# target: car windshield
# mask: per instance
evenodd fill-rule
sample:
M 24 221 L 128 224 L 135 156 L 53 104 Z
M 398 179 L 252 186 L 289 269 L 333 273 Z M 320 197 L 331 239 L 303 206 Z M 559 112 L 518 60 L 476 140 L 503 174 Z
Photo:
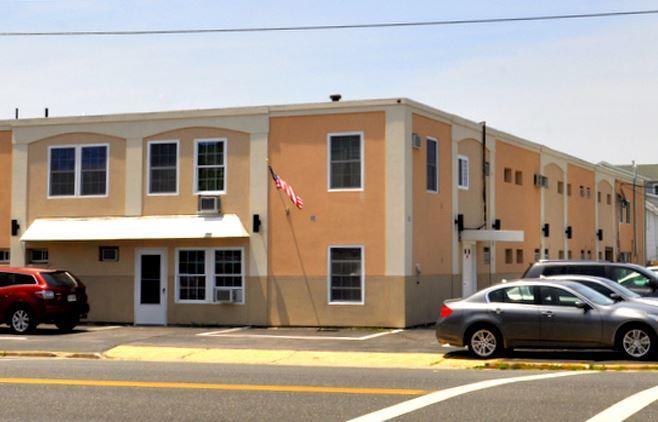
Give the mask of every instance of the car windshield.
M 615 303 L 613 300 L 590 288 L 583 285 L 574 283 L 574 284 L 570 286 L 571 288 L 592 302 L 599 305 L 610 305 Z
M 50 287 L 58 288 L 65 287 L 76 287 L 77 283 L 75 279 L 72 275 L 65 271 L 59 271 L 55 272 L 42 273 L 41 275 L 45 280 Z

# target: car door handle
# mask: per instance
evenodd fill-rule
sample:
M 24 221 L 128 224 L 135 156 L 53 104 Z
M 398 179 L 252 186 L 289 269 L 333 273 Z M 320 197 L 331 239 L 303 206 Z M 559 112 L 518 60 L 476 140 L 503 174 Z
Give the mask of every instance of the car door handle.
M 499 315 L 503 313 L 502 309 L 500 308 L 496 308 L 492 311 Z
M 551 311 L 543 311 L 542 314 L 543 315 L 549 318 L 551 318 L 553 316 L 553 312 Z

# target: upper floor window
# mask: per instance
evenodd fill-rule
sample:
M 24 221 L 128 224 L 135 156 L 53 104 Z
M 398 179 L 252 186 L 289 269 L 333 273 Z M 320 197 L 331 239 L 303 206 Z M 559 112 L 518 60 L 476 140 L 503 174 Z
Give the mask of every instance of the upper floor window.
M 652 192 L 654 195 L 658 195 L 658 184 L 654 184 L 652 188 Z
M 523 175 L 522 171 L 515 171 L 515 184 L 519 185 L 523 185 Z
M 152 141 L 148 143 L 148 194 L 153 195 L 157 195 L 178 194 L 178 141 Z
M 459 155 L 458 158 L 458 188 L 468 190 L 470 181 L 469 178 L 469 159 L 467 156 Z
M 563 194 L 564 192 L 564 182 L 560 181 L 558 181 L 557 184 L 557 193 L 559 194 Z
M 109 145 L 78 145 L 76 146 L 54 146 L 49 148 L 48 195 L 50 197 L 101 196 L 107 195 L 109 180 L 109 161 L 108 157 Z
M 510 168 L 504 168 L 504 182 L 507 183 L 512 183 L 512 169 Z
M 346 133 L 344 134 L 330 134 L 328 139 L 329 159 L 329 190 L 359 190 L 363 189 L 363 133 Z
M 218 194 L 225 193 L 226 173 L 226 139 L 199 139 L 195 141 L 195 192 L 200 193 L 211 193 Z
M 439 188 L 438 187 L 439 178 L 438 173 L 438 141 L 435 139 L 427 138 L 427 176 L 426 187 L 429 192 L 438 192 Z

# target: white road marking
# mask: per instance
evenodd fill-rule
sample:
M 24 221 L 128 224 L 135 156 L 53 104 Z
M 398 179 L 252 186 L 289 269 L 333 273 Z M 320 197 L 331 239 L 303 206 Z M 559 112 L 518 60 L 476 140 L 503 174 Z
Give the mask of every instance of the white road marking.
M 199 333 L 197 336 L 225 337 L 234 338 L 262 338 L 283 339 L 306 340 L 327 340 L 350 341 L 364 341 L 391 334 L 396 334 L 405 330 L 399 329 L 358 337 L 340 336 L 306 336 L 286 335 L 264 334 L 232 334 L 232 332 L 240 331 L 249 327 L 241 327 L 232 329 L 210 332 Z
M 480 390 L 512 383 L 531 381 L 562 377 L 596 373 L 592 371 L 571 371 L 567 372 L 563 372 L 507 378 L 489 380 L 473 383 L 438 391 L 410 400 L 397 404 L 351 420 L 350 422 L 364 422 L 385 421 L 458 396 L 468 393 Z
M 225 333 L 229 333 L 243 330 L 248 328 L 250 327 L 246 326 L 244 327 L 240 327 L 216 331 L 206 332 L 195 334 L 198 336 L 219 336 Z
M 0 340 L 25 340 L 29 339 L 27 337 L 15 336 L 0 336 Z
M 658 385 L 649 389 L 634 394 L 606 409 L 602 412 L 589 419 L 587 422 L 622 421 L 628 418 L 638 412 L 658 399 Z

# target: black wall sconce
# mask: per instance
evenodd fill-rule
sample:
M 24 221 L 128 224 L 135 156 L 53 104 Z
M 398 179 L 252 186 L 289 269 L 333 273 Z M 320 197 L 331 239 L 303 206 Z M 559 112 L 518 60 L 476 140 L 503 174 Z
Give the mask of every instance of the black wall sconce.
M 257 233 L 260 231 L 261 223 L 260 217 L 259 214 L 253 214 L 252 223 L 252 229 L 253 233 Z
M 458 214 L 456 219 L 455 222 L 458 232 L 461 233 L 464 229 L 464 218 L 463 214 Z
M 572 226 L 567 226 L 565 233 L 568 239 L 571 239 L 573 233 Z
M 604 230 L 600 229 L 596 232 L 597 239 L 600 241 L 604 240 L 603 239 L 603 231 Z
M 542 228 L 542 230 L 544 237 L 549 237 L 550 233 L 550 225 L 549 223 L 545 223 Z
M 495 230 L 501 230 L 502 224 L 500 219 L 495 219 L 492 225 L 492 229 Z
M 20 228 L 20 226 L 17 219 L 12 219 L 11 222 L 11 235 L 13 236 L 17 236 L 19 232 Z

